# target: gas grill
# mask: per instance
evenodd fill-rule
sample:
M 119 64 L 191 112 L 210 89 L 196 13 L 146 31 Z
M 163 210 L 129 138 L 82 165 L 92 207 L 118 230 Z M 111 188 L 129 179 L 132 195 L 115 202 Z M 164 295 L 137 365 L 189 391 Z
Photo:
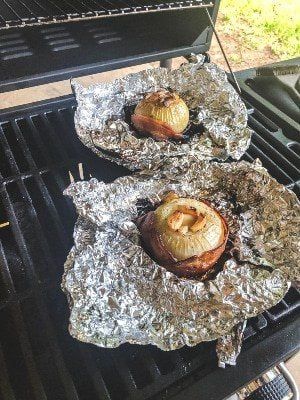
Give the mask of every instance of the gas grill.
M 74 130 L 73 116 L 76 105 L 73 94 L 51 100 L 0 111 L 0 398 L 5 400 L 146 399 L 223 399 L 281 361 L 287 359 L 299 349 L 300 337 L 300 325 L 299 321 L 300 295 L 298 290 L 292 286 L 283 301 L 261 315 L 248 321 L 244 337 L 243 349 L 236 367 L 218 368 L 215 350 L 215 342 L 203 343 L 191 348 L 186 347 L 172 352 L 164 352 L 153 346 L 122 345 L 116 349 L 105 349 L 76 341 L 68 333 L 68 305 L 60 286 L 64 262 L 73 242 L 72 237 L 76 214 L 72 201 L 61 194 L 71 181 L 95 177 L 106 182 L 130 173 L 126 169 L 99 158 L 79 142 Z M 162 60 L 192 52 L 203 53 L 209 50 L 212 32 L 207 12 L 215 22 L 219 2 L 191 1 L 172 2 L 142 1 L 44 0 L 0 0 L 0 90 L 4 91 L 154 60 Z M 255 75 L 254 69 L 237 74 L 242 96 L 249 110 L 249 125 L 254 131 L 252 142 L 243 159 L 251 161 L 259 157 L 272 176 L 299 195 L 300 191 L 299 160 L 299 125 L 258 94 L 251 85 Z

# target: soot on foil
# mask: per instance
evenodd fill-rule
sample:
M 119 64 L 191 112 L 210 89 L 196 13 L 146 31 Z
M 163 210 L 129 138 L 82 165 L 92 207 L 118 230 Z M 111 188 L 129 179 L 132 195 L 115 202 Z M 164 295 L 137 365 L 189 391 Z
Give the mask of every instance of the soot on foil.
M 200 162 L 191 156 L 171 161 L 158 170 L 147 171 L 131 176 L 122 177 L 109 184 L 92 179 L 71 184 L 64 193 L 73 198 L 79 217 L 74 230 L 74 245 L 67 258 L 62 286 L 68 297 L 71 311 L 70 320 L 70 333 L 79 340 L 101 346 L 114 348 L 125 342 L 140 344 L 153 344 L 164 350 L 172 350 L 220 338 L 218 342 L 218 354 L 221 364 L 234 363 L 240 348 L 243 321 L 277 304 L 288 290 L 291 281 L 299 279 L 299 224 L 300 206 L 295 194 L 276 182 L 259 163 L 236 162 L 230 163 Z M 228 221 L 232 245 L 231 256 L 214 279 L 202 282 L 177 277 L 153 261 L 141 246 L 140 235 L 135 223 L 137 216 L 151 204 L 156 206 L 167 191 L 174 191 L 180 195 L 209 200 Z
M 204 56 L 196 56 L 193 63 L 188 63 L 175 70 L 170 70 L 163 68 L 150 69 L 128 75 L 112 82 L 98 84 L 85 88 L 73 80 L 72 86 L 77 102 L 77 109 L 75 115 L 75 127 L 79 138 L 88 147 L 100 156 L 115 162 L 132 170 L 150 169 L 170 158 L 177 158 L 188 154 L 192 155 L 198 160 L 208 160 L 215 159 L 224 160 L 228 158 L 239 159 L 247 149 L 250 143 L 251 131 L 247 126 L 247 111 L 244 104 L 227 79 L 226 73 L 215 65 L 211 63 L 204 63 Z M 128 116 L 128 110 L 133 110 L 135 105 L 142 99 L 145 94 L 161 89 L 166 89 L 177 92 L 186 103 L 190 111 L 190 138 L 181 142 L 169 141 L 156 141 L 150 137 L 144 137 L 138 134 L 130 123 Z

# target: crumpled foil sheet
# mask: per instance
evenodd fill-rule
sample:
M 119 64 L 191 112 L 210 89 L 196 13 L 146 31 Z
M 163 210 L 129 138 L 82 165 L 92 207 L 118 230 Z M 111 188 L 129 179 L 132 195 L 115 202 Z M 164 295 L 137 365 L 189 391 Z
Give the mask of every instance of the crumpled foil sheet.
M 236 325 L 229 333 L 228 333 L 218 339 L 216 347 L 217 357 L 218 355 L 218 366 L 222 368 L 226 368 L 226 365 L 230 365 L 235 366 L 237 357 L 241 351 L 243 336 L 247 324 L 246 320 Z
M 79 216 L 74 232 L 74 245 L 67 258 L 62 286 L 68 297 L 71 311 L 70 320 L 70 334 L 79 340 L 106 347 L 115 347 L 125 342 L 141 344 L 153 344 L 164 350 L 177 349 L 185 345 L 191 346 L 226 336 L 218 342 L 220 362 L 234 363 L 234 349 L 239 350 L 239 335 L 232 336 L 232 341 L 226 337 L 235 326 L 246 319 L 257 315 L 279 302 L 288 290 L 291 280 L 299 278 L 299 229 L 300 205 L 294 193 L 275 181 L 259 163 L 235 162 L 231 163 L 203 162 L 188 157 L 165 164 L 159 171 L 144 171 L 133 176 L 122 177 L 109 184 L 92 179 L 71 184 L 64 193 L 72 197 Z M 145 213 L 148 201 L 155 206 L 170 189 L 176 191 L 179 195 L 207 199 L 227 218 L 232 246 L 229 256 L 222 269 L 214 279 L 203 282 L 179 278 L 154 262 L 141 247 L 139 232 L 134 222 L 138 215 Z
M 163 68 L 148 69 L 141 72 L 131 74 L 110 83 L 101 83 L 85 88 L 73 80 L 71 84 L 78 104 L 75 116 L 75 126 L 77 134 L 82 142 L 100 156 L 115 162 L 132 170 L 150 169 L 167 158 L 177 158 L 187 154 L 194 155 L 198 160 L 211 159 L 225 160 L 230 156 L 235 159 L 240 159 L 250 144 L 251 131 L 247 126 L 247 111 L 244 104 L 227 79 L 225 72 L 212 63 L 204 63 L 204 56 L 196 56 L 196 63 L 188 63 L 175 70 L 170 70 Z M 182 143 L 168 141 L 163 142 L 138 135 L 125 116 L 126 107 L 136 105 L 143 97 L 145 93 L 155 91 L 164 88 L 176 91 L 188 105 L 189 109 L 194 111 L 189 119 L 196 128 L 197 134 L 192 135 L 188 142 Z M 204 134 L 202 129 L 201 121 L 205 129 Z

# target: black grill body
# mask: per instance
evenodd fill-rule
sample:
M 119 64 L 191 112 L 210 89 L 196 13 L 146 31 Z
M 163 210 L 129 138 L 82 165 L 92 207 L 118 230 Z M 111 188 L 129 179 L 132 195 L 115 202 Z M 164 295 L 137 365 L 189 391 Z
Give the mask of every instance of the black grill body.
M 156 399 L 209 399 L 220 400 L 256 377 L 273 365 L 293 354 L 299 348 L 300 336 L 300 325 L 298 315 L 300 304 L 300 293 L 292 287 L 283 301 L 263 314 L 250 320 L 246 329 L 242 352 L 236 367 L 218 368 L 215 350 L 215 342 L 203 343 L 195 347 L 165 353 L 152 346 L 141 346 L 125 344 L 116 349 L 104 349 L 74 340 L 68 333 L 68 305 L 60 286 L 64 262 L 72 244 L 72 234 L 76 217 L 75 210 L 70 199 L 64 197 L 62 193 L 72 180 L 88 179 L 92 177 L 108 182 L 119 176 L 129 174 L 127 170 L 99 158 L 81 144 L 74 131 L 73 118 L 75 103 L 73 95 L 67 97 L 4 111 L 0 115 L 0 224 L 4 223 L 0 233 L 0 398 L 6 400 L 35 400 Z M 251 145 L 243 159 L 251 161 L 259 157 L 264 165 L 277 180 L 299 194 L 299 157 L 288 144 L 297 140 L 296 136 L 290 139 L 292 129 L 285 121 L 278 119 L 276 124 L 260 111 L 247 91 L 247 86 L 241 81 L 247 106 L 255 111 L 249 117 L 249 124 L 255 131 Z
M 206 11 L 208 10 L 213 20 L 216 18 L 220 0 L 208 1 L 142 1 L 126 2 L 118 0 L 109 1 L 81 0 L 56 1 L 52 0 L 28 0 L 16 1 L 0 0 L 0 91 L 8 91 L 83 75 L 179 56 L 191 53 L 203 53 L 209 50 L 212 34 Z M 38 3 L 47 9 L 48 20 L 42 17 L 41 10 L 32 11 L 33 5 Z M 26 4 L 31 13 L 21 4 Z M 47 20 L 57 23 L 46 24 Z M 6 3 L 12 3 L 10 9 Z M 11 9 L 15 10 L 15 16 Z

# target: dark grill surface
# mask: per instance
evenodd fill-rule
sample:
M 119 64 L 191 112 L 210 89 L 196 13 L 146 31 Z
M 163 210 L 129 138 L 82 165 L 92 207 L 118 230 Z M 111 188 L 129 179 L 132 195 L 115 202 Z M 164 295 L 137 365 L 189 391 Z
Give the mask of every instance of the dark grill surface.
M 84 147 L 76 137 L 73 125 L 74 98 L 70 97 L 0 115 L 0 225 L 0 349 L 0 399 L 20 400 L 129 399 L 169 398 L 188 386 L 215 373 L 227 375 L 231 370 L 237 377 L 239 369 L 228 368 L 224 373 L 216 368 L 215 342 L 171 352 L 163 352 L 152 346 L 123 345 L 117 349 L 102 349 L 73 340 L 67 331 L 68 319 L 68 308 L 66 299 L 60 288 L 63 264 L 72 244 L 72 235 L 76 214 L 70 199 L 64 197 L 62 192 L 71 180 L 89 179 L 91 175 L 107 182 L 128 172 L 124 169 L 100 159 Z M 250 117 L 250 126 L 256 130 L 249 150 L 244 158 L 251 161 L 258 156 L 273 176 L 299 194 L 299 171 L 295 168 L 299 163 L 299 156 L 287 144 L 283 144 L 278 138 L 286 133 L 256 110 Z M 262 315 L 249 321 L 245 336 L 244 352 L 249 351 L 295 319 L 300 297 L 296 289 L 291 288 L 284 301 Z M 209 398 L 209 388 L 204 388 L 208 398 L 219 399 L 246 382 L 231 382 L 230 378 L 222 385 L 221 379 L 216 383 L 224 392 Z
M 213 5 L 211 1 L 197 0 L 169 1 L 145 0 L 134 1 L 112 0 L 44 0 L 0 0 L 0 28 L 6 28 L 16 26 L 28 25 L 87 18 L 97 18 L 107 16 L 116 16 L 133 13 L 154 12 L 189 8 L 210 7 Z

